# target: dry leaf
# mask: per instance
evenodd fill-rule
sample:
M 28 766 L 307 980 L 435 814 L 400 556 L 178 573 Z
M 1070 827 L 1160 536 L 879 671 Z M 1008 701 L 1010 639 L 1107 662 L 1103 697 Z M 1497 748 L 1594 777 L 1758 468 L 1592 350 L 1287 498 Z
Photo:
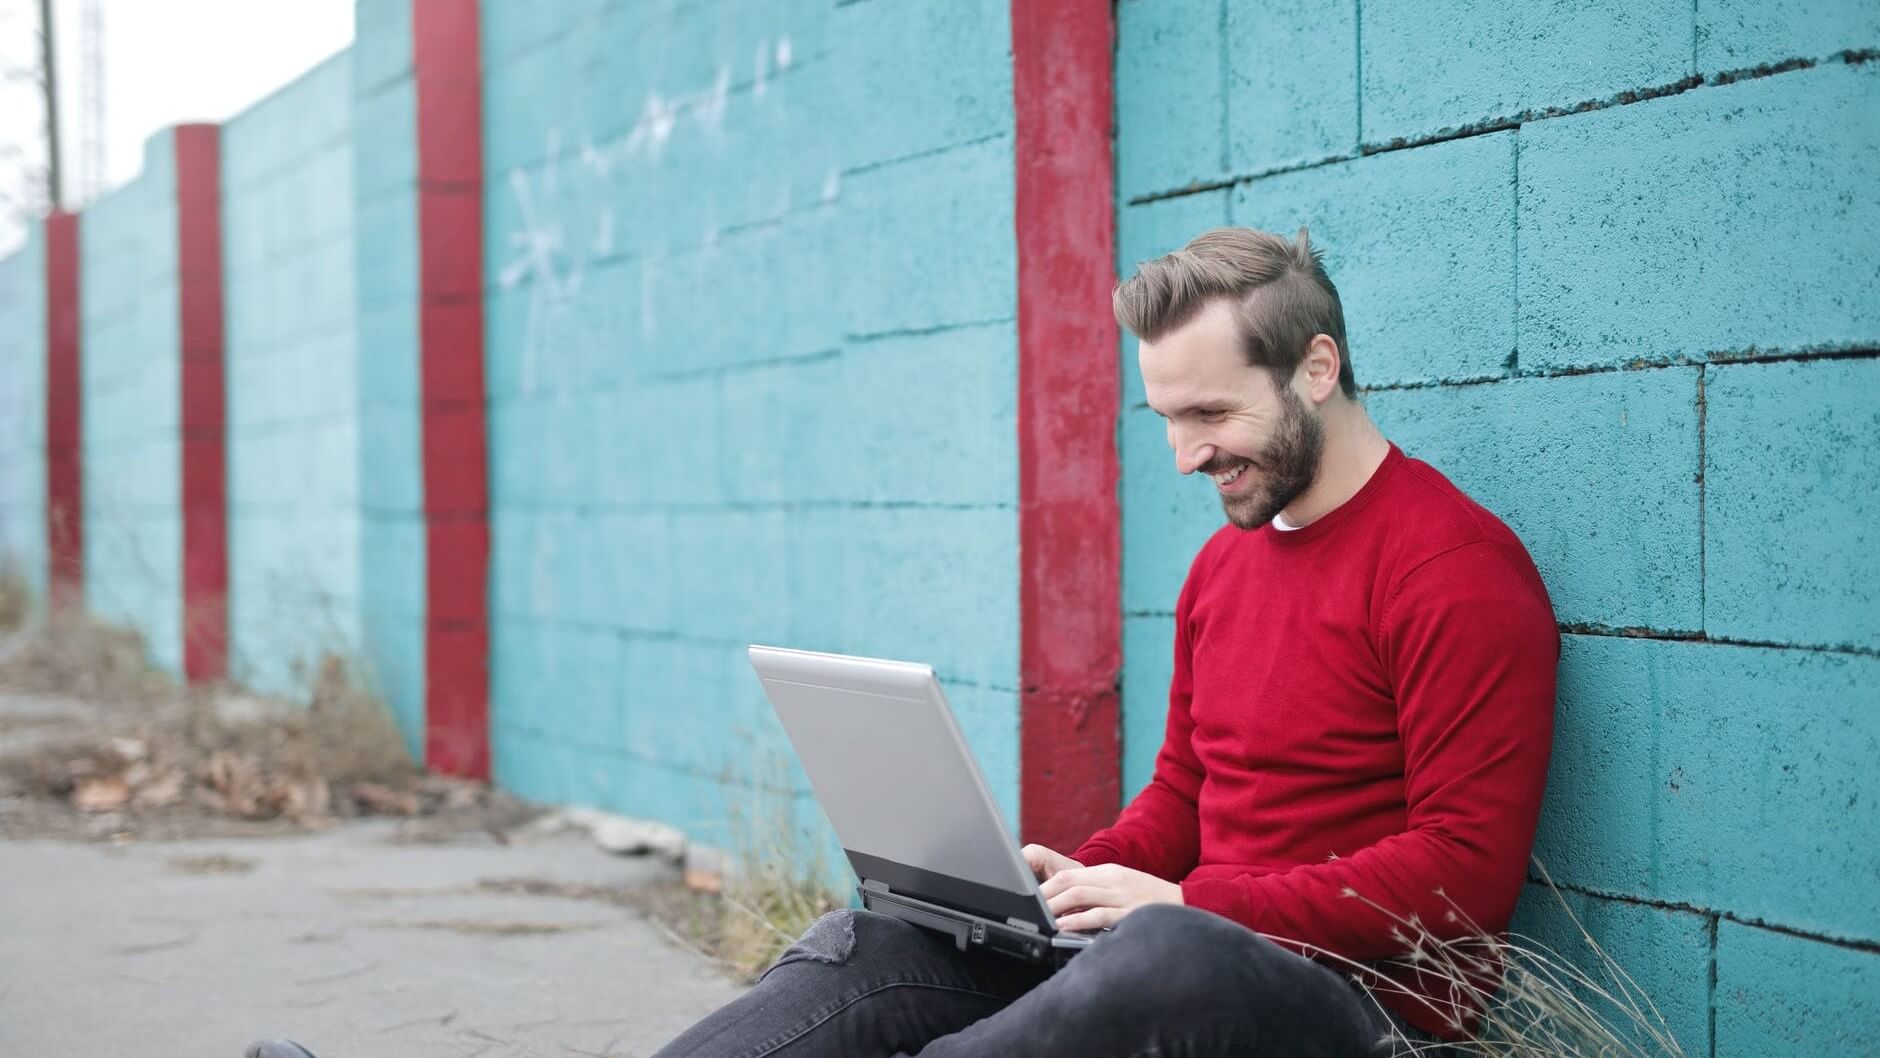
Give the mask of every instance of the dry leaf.
M 139 809 L 153 809 L 167 807 L 181 800 L 185 778 L 178 772 L 172 771 L 162 775 L 138 788 L 132 802 L 133 806 Z
M 378 814 L 411 816 L 419 814 L 420 806 L 417 794 L 407 791 L 397 791 L 383 784 L 372 782 L 356 782 L 350 787 L 353 798 L 363 806 Z
M 71 798 L 74 807 L 87 812 L 102 812 L 122 808 L 128 801 L 130 792 L 129 785 L 122 776 L 106 776 L 82 780 L 76 785 Z

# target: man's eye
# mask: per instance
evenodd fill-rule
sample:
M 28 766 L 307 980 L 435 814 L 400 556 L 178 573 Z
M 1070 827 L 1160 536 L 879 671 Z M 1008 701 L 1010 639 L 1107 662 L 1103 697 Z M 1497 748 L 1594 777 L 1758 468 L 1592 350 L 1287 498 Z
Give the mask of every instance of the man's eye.
M 1227 413 L 1223 410 L 1211 409 L 1201 410 L 1198 414 L 1203 420 L 1209 422 L 1217 422 L 1224 418 Z

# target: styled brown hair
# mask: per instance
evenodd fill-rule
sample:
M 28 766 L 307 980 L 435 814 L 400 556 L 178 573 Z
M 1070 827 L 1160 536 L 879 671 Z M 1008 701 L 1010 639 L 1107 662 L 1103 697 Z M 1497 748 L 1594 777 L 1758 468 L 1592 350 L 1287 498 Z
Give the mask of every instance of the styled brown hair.
M 1339 383 L 1347 398 L 1356 398 L 1356 387 L 1339 296 L 1323 267 L 1322 253 L 1310 246 L 1306 227 L 1302 226 L 1294 243 L 1270 233 L 1243 228 L 1219 228 L 1199 234 L 1181 249 L 1139 264 L 1137 274 L 1115 286 L 1112 308 L 1119 323 L 1143 340 L 1152 342 L 1191 321 L 1208 302 L 1229 298 L 1248 363 L 1269 368 L 1282 385 L 1290 381 L 1314 335 L 1324 334 L 1334 339 L 1340 355 Z

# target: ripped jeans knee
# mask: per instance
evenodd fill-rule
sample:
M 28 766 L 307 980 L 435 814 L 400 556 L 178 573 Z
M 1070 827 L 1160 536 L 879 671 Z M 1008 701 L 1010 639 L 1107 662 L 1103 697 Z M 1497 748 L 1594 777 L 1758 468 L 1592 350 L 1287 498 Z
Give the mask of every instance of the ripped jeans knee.
M 856 912 L 851 909 L 839 909 L 825 914 L 815 921 L 805 933 L 790 945 L 764 973 L 759 980 L 780 967 L 794 962 L 807 961 L 833 965 L 843 965 L 850 959 L 855 947 L 855 922 Z

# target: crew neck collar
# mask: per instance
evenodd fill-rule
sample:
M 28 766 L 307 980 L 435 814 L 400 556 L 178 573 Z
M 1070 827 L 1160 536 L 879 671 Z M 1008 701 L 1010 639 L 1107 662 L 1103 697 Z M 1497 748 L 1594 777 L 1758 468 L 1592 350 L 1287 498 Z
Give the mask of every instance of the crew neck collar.
M 1393 442 L 1389 442 L 1389 447 L 1385 457 L 1359 490 L 1339 506 L 1307 525 L 1281 531 L 1269 522 L 1255 532 L 1264 532 L 1271 541 L 1282 546 L 1297 546 L 1321 538 L 1349 519 L 1370 502 L 1381 489 L 1386 480 L 1405 458 L 1400 448 Z

